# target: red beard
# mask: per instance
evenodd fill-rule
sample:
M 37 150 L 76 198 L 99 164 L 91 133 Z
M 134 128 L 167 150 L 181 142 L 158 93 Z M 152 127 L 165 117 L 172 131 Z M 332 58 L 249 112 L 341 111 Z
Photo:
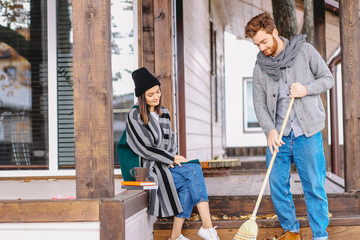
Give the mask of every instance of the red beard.
M 277 42 L 274 37 L 272 37 L 273 39 L 273 45 L 265 50 L 263 52 L 265 56 L 269 56 L 275 53 L 277 49 L 278 45 Z

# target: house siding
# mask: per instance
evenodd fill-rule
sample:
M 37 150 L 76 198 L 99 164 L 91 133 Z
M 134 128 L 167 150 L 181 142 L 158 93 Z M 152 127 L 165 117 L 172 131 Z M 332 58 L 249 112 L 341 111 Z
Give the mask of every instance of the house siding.
M 224 154 L 222 127 L 223 121 L 222 113 L 223 108 L 222 101 L 223 97 L 222 93 L 223 85 L 222 73 L 223 67 L 222 65 L 223 61 L 220 62 L 220 56 L 223 56 L 223 27 L 213 7 L 211 17 L 209 12 L 209 1 L 205 0 L 193 1 L 184 1 L 184 41 L 185 81 L 186 128 L 186 140 L 187 159 L 199 158 L 201 160 L 208 160 L 216 156 Z M 217 31 L 217 63 L 218 83 L 217 87 L 218 109 L 218 121 L 215 123 L 215 88 L 214 81 L 211 81 L 211 62 L 210 29 L 210 16 L 212 19 Z

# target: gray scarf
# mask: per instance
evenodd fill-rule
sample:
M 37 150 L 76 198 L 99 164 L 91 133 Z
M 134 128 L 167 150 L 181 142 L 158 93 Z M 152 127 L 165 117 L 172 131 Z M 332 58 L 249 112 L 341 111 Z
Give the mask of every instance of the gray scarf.
M 305 34 L 295 35 L 289 42 L 286 38 L 280 37 L 284 42 L 284 50 L 280 54 L 273 58 L 265 56 L 263 52 L 260 51 L 257 56 L 257 62 L 262 70 L 266 72 L 274 81 L 279 81 L 281 74 L 281 68 L 284 68 L 292 66 L 299 50 L 303 43 L 305 42 L 306 36 Z

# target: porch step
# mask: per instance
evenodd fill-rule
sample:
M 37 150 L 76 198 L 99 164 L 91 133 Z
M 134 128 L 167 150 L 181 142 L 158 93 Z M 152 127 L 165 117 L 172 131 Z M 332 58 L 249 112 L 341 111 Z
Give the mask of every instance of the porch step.
M 330 239 L 343 240 L 359 239 L 360 225 L 360 193 L 343 193 L 341 194 L 328 194 L 329 210 L 331 215 L 330 222 L 328 229 Z M 218 226 L 218 232 L 221 239 L 232 239 L 238 229 L 246 220 L 238 220 L 240 216 L 251 214 L 255 205 L 257 196 L 251 195 L 249 196 L 209 196 L 209 200 L 211 215 L 219 217 L 219 220 L 213 221 L 214 226 Z M 303 195 L 299 194 L 293 196 L 297 215 L 301 225 L 301 231 L 305 240 L 310 239 L 312 235 L 307 218 L 305 200 Z M 258 239 L 262 240 L 282 233 L 282 229 L 277 219 L 259 219 L 256 221 L 259 228 Z M 156 240 L 168 239 L 171 233 L 172 221 L 157 221 L 154 225 L 154 235 Z M 193 240 L 200 239 L 196 234 L 201 225 L 200 221 L 186 221 L 183 228 L 183 234 Z M 264 196 L 262 200 L 258 211 L 257 216 L 271 214 L 275 214 L 270 196 Z M 238 219 L 236 220 L 223 220 L 225 214 L 228 219 Z M 193 213 L 197 213 L 195 208 Z M 237 218 L 232 218 L 234 216 Z
M 235 216 L 251 214 L 255 205 L 258 195 L 250 195 L 248 196 L 209 196 L 209 202 L 211 214 L 221 216 L 225 214 L 228 216 Z M 329 208 L 329 212 L 335 215 L 344 214 L 360 214 L 360 193 L 343 193 L 339 194 L 335 193 L 330 193 L 332 194 L 327 194 L 328 198 Z M 275 213 L 271 198 L 269 195 L 264 195 L 262 199 L 259 207 L 257 215 L 275 214 Z M 304 216 L 307 214 L 305 202 L 305 197 L 301 194 L 294 194 L 293 199 L 296 210 L 296 214 L 299 216 Z M 194 213 L 196 210 L 194 207 Z
M 266 165 L 265 156 L 240 156 L 236 158 L 239 158 L 241 162 L 241 165 L 236 167 L 233 167 L 231 170 L 231 174 L 240 174 L 259 173 L 266 172 L 267 168 Z
M 343 240 L 359 239 L 360 225 L 360 215 L 339 216 L 330 218 L 330 223 L 327 230 L 329 234 L 330 239 Z M 259 232 L 257 238 L 259 240 L 268 239 L 275 236 L 280 236 L 283 231 L 277 219 L 275 220 L 261 219 L 256 221 L 259 228 Z M 238 229 L 246 220 L 231 220 L 229 221 L 213 221 L 214 226 L 218 226 L 217 231 L 221 240 L 232 240 Z M 168 239 L 171 233 L 172 222 L 156 222 L 154 226 L 154 239 L 159 240 L 163 240 Z M 201 222 L 197 221 L 185 221 L 182 234 L 187 237 L 193 240 L 202 239 L 197 236 L 197 232 L 201 225 Z M 299 219 L 301 227 L 301 233 L 304 239 L 308 240 L 312 239 L 312 233 L 307 219 Z

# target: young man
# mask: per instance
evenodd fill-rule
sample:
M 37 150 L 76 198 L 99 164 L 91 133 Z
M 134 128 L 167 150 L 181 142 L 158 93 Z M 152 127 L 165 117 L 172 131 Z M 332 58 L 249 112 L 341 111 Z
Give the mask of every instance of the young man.
M 266 156 L 267 165 L 269 165 L 273 152 L 278 151 L 269 180 L 272 200 L 280 223 L 284 230 L 284 235 L 278 239 L 283 240 L 300 240 L 300 227 L 296 215 L 290 187 L 290 166 L 294 161 L 302 183 L 309 220 L 314 240 L 323 240 L 328 239 L 327 227 L 329 222 L 327 196 L 324 188 L 326 168 L 321 131 L 325 125 L 325 111 L 320 96 L 334 85 L 334 80 L 325 62 L 312 45 L 305 42 L 306 35 L 299 35 L 289 40 L 279 36 L 274 22 L 269 13 L 265 12 L 254 17 L 248 22 L 245 31 L 245 36 L 252 39 L 253 43 L 258 47 L 260 51 L 257 56 L 257 60 L 253 74 L 253 96 L 255 112 L 259 122 L 267 137 L 268 150 Z M 291 97 L 295 98 L 294 103 L 282 140 L 278 139 L 279 134 Z

